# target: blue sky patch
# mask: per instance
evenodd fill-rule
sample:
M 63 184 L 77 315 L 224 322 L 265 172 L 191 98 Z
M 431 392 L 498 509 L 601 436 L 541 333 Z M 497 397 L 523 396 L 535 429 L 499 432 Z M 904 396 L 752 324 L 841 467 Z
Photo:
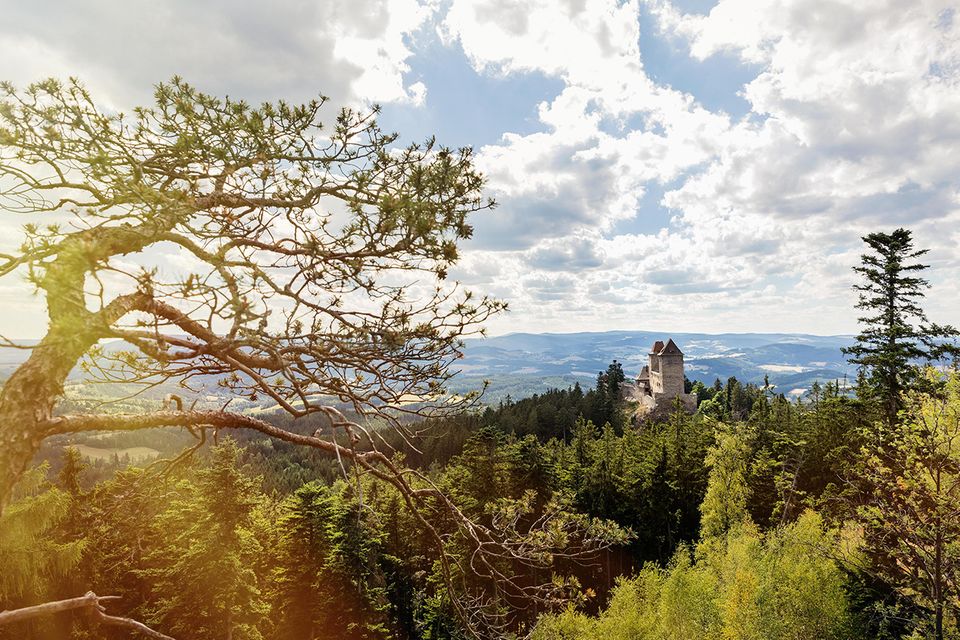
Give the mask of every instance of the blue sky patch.
M 645 6 L 640 5 L 640 32 L 639 45 L 646 74 L 654 81 L 691 95 L 706 108 L 715 112 L 723 111 L 736 120 L 746 116 L 750 111 L 750 104 L 739 94 L 745 84 L 755 79 L 762 69 L 761 65 L 747 65 L 731 53 L 719 52 L 702 61 L 691 58 L 685 44 L 660 32 L 656 19 Z
M 540 73 L 515 73 L 505 76 L 476 72 L 458 43 L 446 48 L 435 36 L 414 48 L 414 54 L 409 60 L 411 70 L 405 76 L 405 85 L 420 81 L 427 86 L 426 103 L 420 106 L 400 104 L 385 105 L 380 120 L 381 126 L 386 130 L 402 132 L 401 143 L 422 140 L 433 134 L 441 144 L 451 147 L 472 146 L 476 149 L 484 145 L 497 143 L 506 131 L 523 135 L 545 130 L 545 126 L 538 119 L 539 102 L 551 100 L 563 90 L 564 83 L 561 79 L 548 77 Z

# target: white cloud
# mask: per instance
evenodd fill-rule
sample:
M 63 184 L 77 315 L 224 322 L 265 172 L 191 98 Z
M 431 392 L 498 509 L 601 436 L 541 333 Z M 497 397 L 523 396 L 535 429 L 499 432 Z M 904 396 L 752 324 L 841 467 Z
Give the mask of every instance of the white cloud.
M 334 41 L 334 55 L 343 60 L 348 60 L 360 69 L 360 76 L 354 80 L 353 89 L 360 96 L 370 101 L 389 102 L 411 102 L 417 105 L 423 104 L 426 96 L 426 86 L 420 81 L 404 87 L 403 73 L 410 71 L 406 60 L 411 54 L 403 39 L 416 32 L 432 14 L 432 10 L 414 0 L 393 0 L 368 7 L 370 20 L 365 20 L 359 25 L 353 20 L 343 20 L 331 30 Z
M 64 0 L 40 3 L 1 1 L 4 19 L 0 24 L 0 38 L 5 56 L 0 62 L 0 76 L 21 85 L 49 76 L 75 75 L 81 77 L 102 101 L 106 95 L 116 105 L 127 108 L 150 100 L 153 85 L 177 74 L 206 91 L 258 100 L 284 98 L 300 101 L 324 93 L 336 103 L 362 101 L 422 101 L 424 87 L 404 84 L 411 52 L 404 43 L 430 19 L 433 9 L 414 0 L 334 0 L 319 2 L 280 0 L 272 2 L 192 2 L 188 0 L 73 3 Z
M 596 238 L 584 237 L 567 237 L 547 241 L 527 253 L 526 262 L 530 266 L 547 271 L 566 271 L 575 273 L 598 268 L 604 266 L 606 257 Z
M 478 72 L 497 74 L 539 73 L 563 79 L 565 87 L 554 99 L 539 106 L 539 119 L 545 130 L 527 135 L 505 134 L 500 144 L 484 146 L 478 154 L 478 164 L 487 175 L 490 188 L 503 204 L 496 214 L 478 223 L 478 244 L 506 249 L 526 249 L 554 238 L 610 232 L 617 223 L 634 217 L 650 180 L 665 183 L 710 158 L 730 124 L 726 115 L 707 112 L 690 96 L 652 82 L 644 73 L 639 48 L 638 3 L 595 0 L 558 4 L 554 2 L 511 2 L 504 0 L 455 0 L 441 25 L 447 42 L 460 44 Z
M 677 330 L 804 330 L 834 333 L 853 329 L 850 266 L 858 260 L 861 234 L 902 225 L 915 229 L 918 245 L 931 247 L 936 283 L 960 277 L 960 154 L 960 18 L 946 1 L 720 0 L 708 15 L 686 15 L 665 0 L 478 0 L 308 3 L 288 0 L 270 5 L 172 2 L 155 5 L 139 0 L 123 5 L 57 3 L 53 9 L 6 1 L 0 43 L 5 52 L 1 75 L 21 83 L 46 75 L 77 74 L 120 106 L 148 99 L 149 84 L 178 72 L 207 91 L 250 97 L 303 99 L 323 90 L 335 101 L 377 101 L 421 105 L 432 95 L 428 77 L 416 74 L 416 45 L 435 25 L 446 47 L 460 47 L 478 73 L 494 76 L 544 76 L 562 82 L 562 89 L 538 105 L 539 131 L 523 134 L 506 130 L 500 142 L 477 149 L 477 161 L 501 207 L 474 220 L 477 231 L 451 277 L 510 301 L 513 312 L 490 327 L 495 331 L 652 327 Z M 744 86 L 733 86 L 750 110 L 743 118 L 707 109 L 695 96 L 652 79 L 640 43 L 664 37 L 697 62 L 722 54 L 757 71 Z M 931 316 L 948 322 L 960 309 L 940 284 L 930 294 Z M 637 215 L 666 184 L 662 205 L 669 212 L 646 224 Z M 640 32 L 640 10 L 653 12 L 661 32 Z M 97 38 L 76 25 L 97 25 Z
M 665 34 L 638 34 L 635 3 L 585 2 L 576 7 L 539 3 L 525 12 L 512 2 L 456 0 L 444 24 L 447 38 L 459 41 L 477 69 L 489 73 L 541 73 L 562 78 L 566 88 L 539 109 L 543 133 L 505 136 L 500 144 L 483 147 L 479 157 L 504 205 L 497 219 L 478 226 L 487 245 L 515 252 L 540 304 L 524 312 L 535 329 L 576 318 L 608 328 L 631 317 L 630 327 L 665 317 L 718 329 L 801 329 L 825 332 L 852 331 L 854 324 L 851 266 L 859 260 L 861 234 L 903 225 L 915 229 L 918 245 L 931 247 L 930 261 L 936 266 L 930 309 L 935 318 L 947 321 L 960 310 L 955 302 L 944 302 L 944 282 L 960 274 L 960 259 L 954 257 L 960 211 L 960 40 L 953 10 L 944 2 L 845 3 L 802 0 L 721 0 L 708 16 L 684 15 L 665 2 L 648 2 Z M 637 46 L 638 38 L 659 36 L 686 43 L 695 60 L 730 51 L 759 71 L 740 91 L 751 110 L 741 121 L 708 111 L 691 96 L 654 82 L 646 75 Z M 677 184 L 662 199 L 675 216 L 670 227 L 655 234 L 617 234 L 618 225 L 635 217 L 642 197 L 652 182 Z M 556 287 L 555 271 L 579 272 L 580 286 Z M 602 268 L 576 269 L 575 262 L 594 251 L 603 257 Z M 569 312 L 576 305 L 590 305 L 593 313 Z
M 765 253 L 800 280 L 793 293 L 821 307 L 825 298 L 849 304 L 850 265 L 857 261 L 859 234 L 902 225 L 915 228 L 920 245 L 934 248 L 933 258 L 954 253 L 951 236 L 930 232 L 955 220 L 960 207 L 957 196 L 960 157 L 954 152 L 960 139 L 960 42 L 952 8 L 945 2 L 904 2 L 848 3 L 790 0 L 723 0 L 706 16 L 682 15 L 665 3 L 655 4 L 663 28 L 689 42 L 691 55 L 701 59 L 722 51 L 733 51 L 745 61 L 763 66 L 760 74 L 742 89 L 755 117 L 733 126 L 722 149 L 706 170 L 666 195 L 665 202 L 679 213 L 679 220 L 692 230 L 733 226 L 738 236 L 751 229 L 758 243 L 780 242 L 780 251 L 765 245 Z M 842 261 L 827 252 L 838 244 L 845 247 Z M 809 262 L 792 259 L 802 252 Z
M 447 39 L 459 41 L 475 66 L 481 70 L 505 73 L 537 71 L 566 78 L 572 83 L 594 89 L 607 87 L 625 74 L 633 74 L 641 68 L 637 47 L 636 0 L 625 2 L 620 5 L 602 0 L 573 0 L 566 2 L 543 0 L 532 2 L 516 0 L 454 0 L 443 24 L 443 32 Z

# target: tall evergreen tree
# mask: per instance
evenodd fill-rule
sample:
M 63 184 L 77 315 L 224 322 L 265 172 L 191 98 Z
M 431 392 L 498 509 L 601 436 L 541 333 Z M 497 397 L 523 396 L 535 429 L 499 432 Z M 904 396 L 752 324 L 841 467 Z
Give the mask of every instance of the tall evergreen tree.
M 59 543 L 51 534 L 67 514 L 70 500 L 68 493 L 50 485 L 45 480 L 47 465 L 41 465 L 24 474 L 14 493 L 14 499 L 0 517 L 0 611 L 42 601 L 57 582 L 69 574 L 79 562 L 85 541 Z M 4 637 L 0 630 L 0 638 Z
M 747 464 L 749 456 L 749 449 L 742 435 L 732 430 L 718 430 L 716 444 L 707 451 L 706 463 L 710 470 L 706 491 L 701 508 L 702 515 L 701 532 L 703 538 L 720 537 L 726 536 L 734 527 L 749 521 L 747 506 L 750 488 L 747 482 Z
M 917 274 L 930 266 L 916 261 L 929 250 L 914 248 L 911 230 L 899 228 L 891 233 L 876 232 L 863 237 L 871 252 L 861 255 L 861 265 L 853 268 L 864 280 L 853 287 L 860 293 L 857 307 L 866 313 L 858 319 L 862 328 L 854 345 L 843 350 L 851 357 L 850 361 L 867 369 L 873 395 L 879 401 L 887 427 L 892 425 L 902 405 L 902 391 L 914 387 L 919 378 L 914 362 L 935 360 L 948 355 L 960 355 L 960 349 L 949 340 L 960 334 L 954 327 L 930 324 L 920 304 L 930 283 Z
M 857 506 L 856 515 L 864 534 L 865 549 L 871 561 L 869 570 L 893 586 L 927 612 L 926 626 L 934 640 L 956 636 L 945 630 L 948 625 L 956 629 L 958 614 L 956 604 L 960 598 L 960 510 L 956 507 L 960 501 L 960 377 L 953 373 L 946 381 L 941 398 L 918 394 L 909 396 L 903 421 L 894 426 L 884 444 L 864 447 L 857 474 L 866 492 L 866 500 Z M 929 370 L 928 377 L 939 379 L 940 375 Z
M 594 397 L 594 408 L 593 413 L 590 417 L 597 426 L 602 426 L 608 423 L 615 427 L 618 431 L 622 429 L 624 420 L 621 414 L 622 403 L 620 396 L 622 386 L 625 380 L 625 375 L 621 364 L 615 359 L 608 367 L 606 371 L 598 374 Z
M 262 640 L 260 628 L 270 608 L 261 593 L 258 577 L 252 567 L 256 558 L 263 550 L 250 528 L 254 510 L 261 497 L 256 480 L 248 477 L 238 467 L 240 449 L 232 439 L 226 439 L 211 451 L 210 466 L 198 472 L 198 482 L 185 499 L 174 500 L 155 525 L 169 537 L 145 559 L 150 567 L 142 572 L 150 583 L 154 602 L 151 619 L 175 636 L 206 640 Z

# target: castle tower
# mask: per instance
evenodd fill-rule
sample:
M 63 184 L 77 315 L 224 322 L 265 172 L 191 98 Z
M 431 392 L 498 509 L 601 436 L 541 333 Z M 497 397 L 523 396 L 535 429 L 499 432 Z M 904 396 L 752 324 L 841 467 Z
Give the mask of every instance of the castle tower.
M 651 388 L 649 366 L 645 365 L 642 369 L 637 379 L 637 386 L 642 394 L 643 393 L 648 395 L 652 393 Z
M 684 394 L 684 371 L 683 354 L 671 338 L 659 352 L 658 356 L 660 368 L 660 378 L 662 386 L 662 391 L 668 398 Z
M 675 400 L 679 399 L 686 410 L 692 413 L 697 410 L 697 395 L 685 393 L 684 354 L 671 338 L 666 342 L 656 341 L 649 355 L 649 364 L 643 367 L 635 383 L 635 399 L 640 405 L 637 415 L 645 418 L 668 415 L 675 405 Z
M 659 353 L 664 347 L 664 343 L 658 340 L 654 344 L 649 355 L 649 371 L 660 373 L 660 366 Z

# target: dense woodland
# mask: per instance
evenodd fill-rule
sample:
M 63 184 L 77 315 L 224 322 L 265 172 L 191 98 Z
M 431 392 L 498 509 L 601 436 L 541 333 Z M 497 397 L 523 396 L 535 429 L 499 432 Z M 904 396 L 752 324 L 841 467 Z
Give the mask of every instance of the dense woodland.
M 478 519 L 493 519 L 504 500 L 532 500 L 534 512 L 555 500 L 566 510 L 603 521 L 623 542 L 584 560 L 554 563 L 559 591 L 556 602 L 501 602 L 513 631 L 543 637 L 901 638 L 922 627 L 927 600 L 869 569 L 872 562 L 897 562 L 881 544 L 871 556 L 872 524 L 868 479 L 876 458 L 926 453 L 911 438 L 939 437 L 916 432 L 931 414 L 952 419 L 947 437 L 960 437 L 960 381 L 952 377 L 940 398 L 920 397 L 905 415 L 904 451 L 873 448 L 880 412 L 870 400 L 843 394 L 831 383 L 802 403 L 791 402 L 772 390 L 731 381 L 709 388 L 695 416 L 677 410 L 664 422 L 600 427 L 590 418 L 606 410 L 610 389 L 604 374 L 594 390 L 558 390 L 429 427 L 421 454 L 406 453 L 410 463 L 427 471 L 461 508 Z M 112 610 L 148 622 L 177 638 L 439 638 L 464 636 L 437 570 L 437 553 L 394 491 L 378 482 L 304 456 L 302 447 L 282 446 L 251 433 L 225 439 L 181 465 L 119 468 L 110 478 L 91 484 L 84 461 L 69 447 L 55 467 L 38 466 L 24 479 L 0 526 L 0 552 L 6 608 L 64 597 L 89 589 L 122 597 Z M 82 617 L 63 616 L 3 628 L 7 638 L 128 637 L 126 631 L 88 630 Z M 287 469 L 314 470 L 314 479 L 300 484 Z M 477 588 L 496 589 L 479 576 L 463 576 Z
M 832 380 L 791 401 L 774 387 L 730 380 L 690 385 L 700 403 L 693 415 L 678 406 L 659 420 L 639 416 L 620 391 L 627 373 L 614 361 L 589 390 L 576 386 L 484 408 L 475 395 L 443 395 L 464 341 L 506 304 L 443 283 L 470 228 L 466 217 L 489 208 L 469 150 L 437 149 L 433 140 L 399 149 L 371 115 L 343 109 L 329 135 L 318 120 L 325 98 L 303 105 L 246 103 L 204 95 L 177 78 L 156 88 L 156 105 L 124 117 L 102 110 L 77 81 L 37 83 L 22 91 L 0 83 L 0 200 L 12 213 L 72 215 L 70 226 L 27 224 L 19 252 L 0 255 L 0 277 L 23 272 L 48 305 L 49 330 L 0 388 L 0 638 L 20 639 L 311 640 L 322 638 L 648 638 L 766 640 L 824 638 L 960 638 L 960 384 L 956 328 L 928 323 L 921 302 L 928 285 L 909 230 L 869 234 L 857 273 L 861 332 L 846 353 L 862 372 L 853 389 Z M 98 382 L 163 386 L 215 380 L 226 396 L 271 400 L 275 413 L 204 407 L 174 395 L 162 411 L 111 411 L 108 402 L 64 401 L 64 384 L 77 368 Z M 135 465 L 124 459 L 91 463 L 74 447 L 103 437 L 135 446 L 180 444 L 161 459 Z M 155 266 L 129 271 L 129 255 L 148 260 L 172 243 L 193 257 L 191 272 L 168 275 Z M 124 340 L 131 349 L 108 354 L 100 345 L 107 339 Z

